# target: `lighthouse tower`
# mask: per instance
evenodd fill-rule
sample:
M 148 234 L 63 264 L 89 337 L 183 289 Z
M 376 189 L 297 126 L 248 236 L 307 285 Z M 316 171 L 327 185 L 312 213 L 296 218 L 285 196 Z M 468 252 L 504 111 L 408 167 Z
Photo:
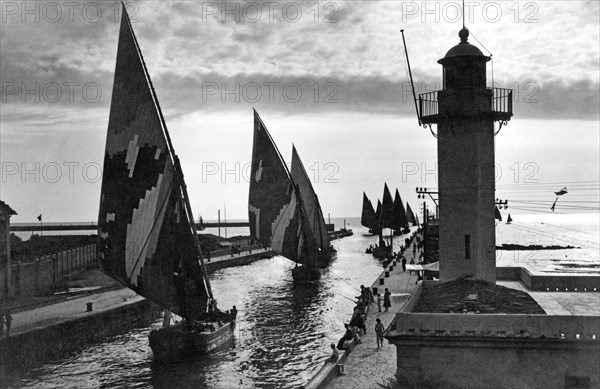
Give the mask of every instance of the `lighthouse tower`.
M 420 95 L 421 123 L 428 125 L 437 124 L 438 157 L 439 219 L 439 240 L 440 280 L 445 281 L 468 275 L 491 282 L 496 282 L 495 259 L 495 183 L 494 122 L 499 121 L 502 126 L 512 117 L 511 91 L 503 89 L 486 87 L 486 64 L 490 59 L 476 47 L 468 42 L 469 31 L 464 27 L 459 33 L 460 43 L 449 50 L 443 59 L 438 61 L 443 67 L 443 90 Z

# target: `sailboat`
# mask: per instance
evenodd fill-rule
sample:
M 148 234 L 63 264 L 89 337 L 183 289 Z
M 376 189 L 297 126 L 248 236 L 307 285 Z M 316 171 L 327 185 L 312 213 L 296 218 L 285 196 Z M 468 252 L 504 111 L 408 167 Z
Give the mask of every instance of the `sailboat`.
M 321 255 L 316 239 L 309 222 L 309 218 L 305 209 L 302 193 L 299 187 L 292 177 L 280 153 L 258 113 L 254 110 L 254 136 L 250 179 L 249 200 L 248 206 L 250 233 L 254 239 L 271 248 L 274 253 L 285 257 L 295 262 L 297 266 L 292 272 L 293 279 L 300 281 L 311 281 L 318 280 L 329 263 L 326 255 Z
M 417 220 L 415 217 L 415 215 L 410 206 L 408 202 L 407 201 L 406 210 L 406 214 L 407 222 L 414 226 L 417 225 Z
M 376 258 L 388 258 L 391 256 L 393 248 L 392 244 L 387 245 L 383 237 L 383 228 L 395 228 L 394 203 L 386 182 L 384 185 L 384 191 L 380 211 L 379 225 L 380 229 L 379 238 L 379 245 L 371 251 Z
M 325 259 L 331 259 L 332 255 L 335 251 L 331 245 L 320 204 L 316 193 L 313 187 L 295 146 L 293 144 L 292 151 L 292 160 L 290 174 L 293 181 L 297 186 L 299 190 L 304 208 L 306 214 L 318 248 L 320 256 Z
M 378 218 L 374 209 L 371 202 L 364 191 L 363 193 L 363 203 L 361 217 L 361 225 L 365 227 L 369 228 L 369 233 L 374 234 L 379 234 L 379 223 Z
M 509 212 L 507 219 L 506 224 L 510 224 L 513 220 L 511 217 L 510 213 Z
M 410 232 L 409 228 L 407 215 L 401 198 L 398 189 L 396 189 L 394 200 L 394 218 L 393 227 L 391 227 L 394 231 L 394 235 L 398 236 L 399 235 L 405 234 Z
M 163 308 L 165 312 L 164 328 L 150 332 L 149 341 L 156 360 L 173 361 L 190 354 L 205 353 L 232 341 L 236 310 L 231 315 L 218 310 L 202 256 L 181 166 L 172 144 L 161 109 L 126 10 L 123 5 L 112 97 L 106 143 L 98 222 L 99 263 L 103 272 Z M 169 319 L 171 312 L 184 319 L 172 326 Z

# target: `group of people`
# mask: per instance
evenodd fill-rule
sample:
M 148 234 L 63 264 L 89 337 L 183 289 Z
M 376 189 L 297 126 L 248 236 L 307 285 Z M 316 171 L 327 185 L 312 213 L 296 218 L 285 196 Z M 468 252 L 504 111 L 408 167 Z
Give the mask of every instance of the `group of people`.
M 4 329 L 6 326 L 6 337 L 8 337 L 9 336 L 12 323 L 12 317 L 10 311 L 10 310 L 3 311 L 5 312 L 0 311 L 1 315 L 0 316 L 0 338 L 4 333 Z
M 217 308 L 217 300 L 213 299 L 209 302 L 208 311 L 209 320 L 217 322 L 220 326 L 222 322 L 232 322 L 236 320 L 237 314 L 237 309 L 235 305 L 231 309 L 224 312 Z
M 338 350 L 347 350 L 346 341 L 352 341 L 356 344 L 360 344 L 361 340 L 357 330 L 362 329 L 365 335 L 367 331 L 365 320 L 366 320 L 367 308 L 377 301 L 378 312 L 382 312 L 381 307 L 383 301 L 384 313 L 391 307 L 391 293 L 387 287 L 382 297 L 378 292 L 375 297 L 370 288 L 365 288 L 363 284 L 360 287 L 361 295 L 357 296 L 357 300 L 352 317 L 349 323 L 344 324 L 346 331 L 336 346 L 335 344 L 330 345 L 335 350 L 331 357 L 333 359 Z M 379 318 L 376 319 L 375 331 L 377 339 L 377 344 L 378 348 L 383 345 L 383 333 L 384 327 Z

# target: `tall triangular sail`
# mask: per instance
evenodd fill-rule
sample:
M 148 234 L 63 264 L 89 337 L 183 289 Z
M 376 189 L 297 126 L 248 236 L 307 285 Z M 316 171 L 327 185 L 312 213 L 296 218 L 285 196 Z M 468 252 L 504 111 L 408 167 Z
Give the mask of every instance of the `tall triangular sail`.
M 395 231 L 400 231 L 404 228 L 408 228 L 408 222 L 405 209 L 402 200 L 398 191 L 398 189 L 396 189 L 394 201 L 394 220 L 397 228 L 394 228 Z
M 264 124 L 255 110 L 254 112 L 254 141 L 253 146 L 249 196 L 249 221 L 251 237 L 266 245 L 270 245 L 274 253 L 282 255 L 298 263 L 317 266 L 318 262 L 316 256 L 317 250 L 316 243 L 303 208 L 302 197 L 298 195 L 285 163 Z
M 363 202 L 361 218 L 361 225 L 370 229 L 378 229 L 378 222 L 375 211 L 370 200 L 368 199 L 367 195 L 363 191 Z
M 206 313 L 208 301 L 211 296 L 210 286 L 199 261 L 201 257 L 194 232 L 193 219 L 185 195 L 186 191 L 182 173 L 169 141 L 164 121 L 127 14 L 123 8 L 106 144 L 98 224 L 99 244 L 99 262 L 103 271 L 134 291 L 166 309 L 187 318 L 201 317 Z
M 411 208 L 409 204 L 410 203 L 407 203 L 406 208 L 406 214 L 407 222 L 413 225 L 413 226 L 417 225 L 417 222 L 414 213 Z
M 291 176 L 294 183 L 298 186 L 311 229 L 314 235 L 317 246 L 320 250 L 325 250 L 329 249 L 330 244 L 324 219 L 317 195 L 312 185 L 309 177 L 297 152 L 295 146 L 293 146 L 292 153 Z
M 395 227 L 394 218 L 394 203 L 390 191 L 385 183 L 384 188 L 380 218 L 382 228 L 389 228 L 393 229 Z

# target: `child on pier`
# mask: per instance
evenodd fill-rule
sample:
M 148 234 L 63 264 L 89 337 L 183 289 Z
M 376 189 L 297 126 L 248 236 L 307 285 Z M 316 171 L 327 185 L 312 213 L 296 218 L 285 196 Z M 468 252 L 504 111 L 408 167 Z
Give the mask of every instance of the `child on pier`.
M 383 337 L 384 327 L 382 323 L 381 322 L 380 318 L 377 318 L 376 321 L 375 330 L 376 334 L 377 348 L 383 347 Z

